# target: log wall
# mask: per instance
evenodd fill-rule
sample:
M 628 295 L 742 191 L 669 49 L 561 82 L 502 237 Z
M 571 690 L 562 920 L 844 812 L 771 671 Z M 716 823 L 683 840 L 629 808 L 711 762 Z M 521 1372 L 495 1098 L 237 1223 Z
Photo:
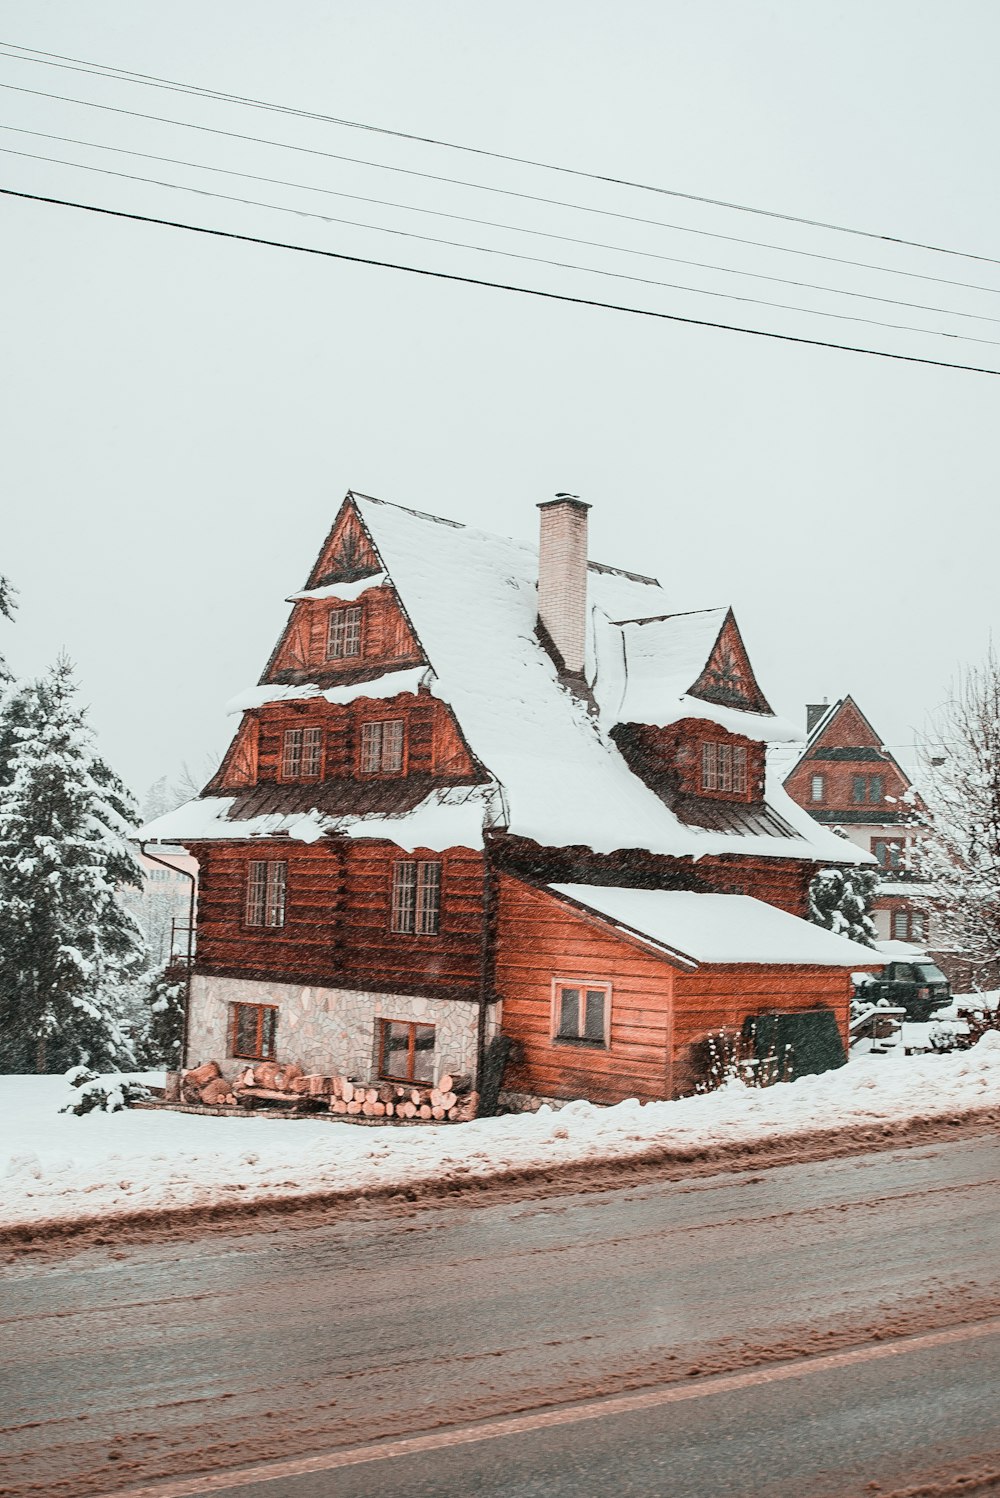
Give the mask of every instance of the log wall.
M 324 840 L 314 844 L 277 841 L 191 844 L 200 866 L 196 971 L 206 974 L 464 999 L 478 998 L 482 955 L 483 866 L 481 854 L 465 849 L 404 853 L 388 842 Z M 390 932 L 392 864 L 411 857 L 442 862 L 441 929 L 434 937 L 397 934 Z M 246 926 L 245 909 L 249 862 L 268 857 L 287 862 L 286 923 L 277 929 Z

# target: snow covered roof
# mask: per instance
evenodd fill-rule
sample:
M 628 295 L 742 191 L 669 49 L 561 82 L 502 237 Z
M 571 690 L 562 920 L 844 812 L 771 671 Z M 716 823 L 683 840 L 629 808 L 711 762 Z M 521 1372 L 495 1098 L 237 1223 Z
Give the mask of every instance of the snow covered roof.
M 789 726 L 769 714 L 744 712 L 687 695 L 706 663 L 728 611 L 669 617 L 669 597 L 656 580 L 590 563 L 588 569 L 586 680 L 593 700 L 564 684 L 537 633 L 538 547 L 357 494 L 351 499 L 377 555 L 377 563 L 398 594 L 431 670 L 412 673 L 451 707 L 472 752 L 491 776 L 503 809 L 501 821 L 511 833 L 547 846 L 584 845 L 601 854 L 631 848 L 672 856 L 749 855 L 840 863 L 866 861 L 867 854 L 823 829 L 772 782 L 766 800 L 787 826 L 716 830 L 686 823 L 629 767 L 610 734 L 616 724 L 628 721 L 672 722 L 684 717 L 706 718 L 751 737 L 785 739 Z M 224 811 L 208 821 L 195 809 L 192 830 L 179 812 L 152 825 L 146 835 L 182 838 L 246 836 L 247 824 L 227 828 Z M 377 683 L 342 688 L 266 686 L 236 700 L 238 708 L 286 696 L 337 699 L 376 695 Z M 407 836 L 400 817 L 384 835 L 399 841 Z M 397 692 L 408 672 L 383 678 Z M 482 827 L 469 844 L 482 846 Z
M 666 891 L 578 884 L 555 884 L 547 887 L 558 896 L 587 909 L 624 932 L 645 939 L 688 964 L 806 965 L 850 969 L 862 962 L 879 966 L 882 960 L 871 949 L 841 937 L 768 904 L 748 896 L 681 891 Z

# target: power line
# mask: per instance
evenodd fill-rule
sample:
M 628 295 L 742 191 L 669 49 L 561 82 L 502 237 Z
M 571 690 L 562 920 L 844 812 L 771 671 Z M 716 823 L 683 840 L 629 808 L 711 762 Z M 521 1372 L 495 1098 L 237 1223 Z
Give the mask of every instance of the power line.
M 865 270 L 995 295 L 1000 294 L 1000 288 L 946 278 L 783 245 L 669 222 L 443 175 L 258 136 L 246 134 L 87 100 L 24 87 L 0 81 L 0 88 L 30 96 L 68 103 L 108 113 L 154 122 L 247 143 L 262 145 L 316 157 L 497 195 L 670 231 L 684 233 L 755 248 L 760 248 Z
M 517 225 L 357 194 L 310 184 L 107 144 L 4 124 L 0 124 L 0 130 L 181 167 L 207 172 L 409 212 L 423 214 L 453 221 L 618 253 L 841 296 L 972 320 L 1000 323 L 998 317 L 888 297 L 674 256 Z M 57 160 L 39 156 L 40 160 Z
M 484 254 L 495 255 L 528 263 L 702 296 L 841 321 L 849 321 L 890 330 L 1000 347 L 1000 340 L 930 328 L 915 327 L 857 315 L 781 303 L 731 292 L 713 290 L 543 257 L 524 254 L 516 251 L 441 238 L 406 229 L 393 228 L 217 192 L 208 189 L 43 155 L 0 146 L 0 152 L 27 159 L 42 161 L 134 182 L 166 188 L 213 199 L 348 227 Z
M 316 121 L 516 164 L 701 204 L 945 255 L 998 265 L 996 258 L 882 233 L 686 192 L 680 190 L 500 152 L 430 136 L 425 136 L 288 106 L 123 69 L 0 41 L 0 47 L 16 48 L 0 54 L 16 60 L 124 81 Z
M 177 229 L 192 233 L 311 255 L 343 262 L 399 271 L 435 280 L 499 290 L 544 300 L 619 312 L 688 326 L 712 328 L 785 343 L 850 352 L 888 360 L 1000 377 L 1000 370 L 777 332 L 603 301 L 425 268 L 285 242 L 84 203 L 0 187 L 0 195 L 79 210 L 107 217 Z

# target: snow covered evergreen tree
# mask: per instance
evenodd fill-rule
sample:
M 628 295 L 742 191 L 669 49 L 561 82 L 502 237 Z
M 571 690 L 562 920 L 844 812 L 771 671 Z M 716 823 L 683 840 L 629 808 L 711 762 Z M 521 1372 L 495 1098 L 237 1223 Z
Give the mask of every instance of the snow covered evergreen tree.
M 15 590 L 9 579 L 0 574 L 0 616 L 4 617 L 9 620 L 13 619 Z M 0 654 L 0 684 L 11 681 L 11 675 L 5 661 L 4 657 Z
M 71 665 L 63 658 L 44 679 L 10 693 L 4 705 L 0 734 L 6 738 L 9 753 L 0 770 L 0 1071 L 60 1071 L 81 1061 L 102 1069 L 133 1061 L 123 996 L 129 977 L 143 965 L 145 947 L 137 924 L 115 897 L 117 885 L 136 883 L 142 876 L 126 836 L 137 818 L 131 793 L 98 755 L 84 712 L 76 705 Z
M 935 947 L 951 948 L 971 965 L 974 982 L 982 989 L 993 989 L 1000 981 L 1000 662 L 992 645 L 981 665 L 965 670 L 952 690 L 924 747 L 921 786 L 926 810 L 915 817 L 920 829 L 914 856 L 919 873 L 934 882 Z
M 818 870 L 809 888 L 809 919 L 816 924 L 863 945 L 873 946 L 877 935 L 877 929 L 870 913 L 879 883 L 879 876 L 876 870 L 864 865 L 847 865 Z

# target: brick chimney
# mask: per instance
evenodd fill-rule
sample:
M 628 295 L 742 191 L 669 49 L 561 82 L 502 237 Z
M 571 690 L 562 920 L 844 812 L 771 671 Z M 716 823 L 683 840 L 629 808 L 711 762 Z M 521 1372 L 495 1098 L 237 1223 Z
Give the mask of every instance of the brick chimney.
M 829 709 L 829 702 L 827 698 L 822 704 L 806 704 L 806 729 L 807 735 L 811 733 L 816 725 Z
M 560 494 L 553 499 L 539 504 L 540 516 L 538 599 L 538 617 L 557 654 L 557 662 L 568 675 L 582 676 L 584 668 L 587 591 L 587 542 L 589 505 L 575 496 Z

